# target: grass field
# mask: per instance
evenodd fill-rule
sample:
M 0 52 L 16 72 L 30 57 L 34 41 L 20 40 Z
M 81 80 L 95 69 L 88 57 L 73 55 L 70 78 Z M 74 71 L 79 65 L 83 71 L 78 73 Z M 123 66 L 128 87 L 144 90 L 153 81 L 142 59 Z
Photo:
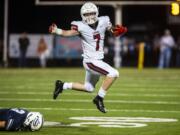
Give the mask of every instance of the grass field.
M 84 93 L 75 91 L 67 90 L 56 100 L 52 100 L 52 92 L 54 89 L 54 84 L 55 80 L 60 79 L 67 81 L 79 81 L 83 82 L 84 78 L 84 70 L 81 68 L 52 68 L 50 69 L 0 69 L 0 108 L 18 107 L 25 108 L 34 111 L 39 111 L 45 116 L 45 121 L 52 122 L 60 122 L 60 124 L 56 123 L 56 125 L 48 126 L 44 126 L 40 131 L 31 133 L 32 132 L 0 132 L 0 135 L 13 134 L 23 134 L 27 135 L 31 134 L 38 135 L 180 135 L 180 70 L 176 69 L 165 70 L 151 69 L 145 69 L 141 71 L 134 69 L 120 69 L 120 77 L 110 89 L 105 99 L 105 103 L 108 113 L 103 114 L 97 110 L 92 102 L 92 100 L 96 94 L 100 85 L 99 85 L 102 80 L 98 83 L 97 89 L 92 93 Z M 83 116 L 84 120 L 81 120 Z M 156 119 L 161 118 L 163 119 Z

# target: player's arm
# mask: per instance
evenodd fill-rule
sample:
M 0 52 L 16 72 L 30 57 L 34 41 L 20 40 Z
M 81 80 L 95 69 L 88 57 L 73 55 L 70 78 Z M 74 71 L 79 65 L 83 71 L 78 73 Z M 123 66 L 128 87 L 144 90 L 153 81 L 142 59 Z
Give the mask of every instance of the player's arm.
M 5 128 L 5 126 L 6 122 L 4 121 L 0 121 L 0 128 Z
M 73 29 L 69 30 L 65 30 L 58 28 L 56 24 L 53 23 L 50 27 L 49 25 L 49 31 L 50 33 L 59 35 L 64 36 L 75 36 L 81 34 L 79 32 Z
M 111 32 L 113 36 L 120 36 L 126 33 L 127 31 L 127 27 L 126 27 L 119 25 L 114 25 L 116 26 L 112 26 L 108 28 L 108 32 L 109 30 Z

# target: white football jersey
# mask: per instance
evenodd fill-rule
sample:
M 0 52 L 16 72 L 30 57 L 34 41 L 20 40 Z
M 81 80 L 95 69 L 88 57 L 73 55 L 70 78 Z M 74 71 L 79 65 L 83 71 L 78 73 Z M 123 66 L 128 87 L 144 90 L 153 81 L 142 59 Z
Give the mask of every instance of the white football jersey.
M 71 28 L 78 31 L 82 40 L 82 44 L 83 54 L 82 56 L 86 59 L 103 59 L 104 57 L 104 53 L 103 49 L 104 45 L 105 31 L 111 27 L 112 25 L 108 16 L 100 16 L 102 17 L 98 17 L 98 24 L 96 28 L 96 29 L 91 28 L 90 26 L 82 21 L 74 21 L 70 24 L 72 25 Z

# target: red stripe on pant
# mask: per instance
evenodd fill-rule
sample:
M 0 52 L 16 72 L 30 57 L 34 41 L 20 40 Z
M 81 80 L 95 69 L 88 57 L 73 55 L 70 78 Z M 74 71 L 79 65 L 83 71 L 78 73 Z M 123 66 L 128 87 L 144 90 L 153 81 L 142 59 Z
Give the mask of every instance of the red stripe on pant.
M 110 73 L 105 70 L 101 68 L 96 66 L 92 63 L 86 63 L 90 69 L 94 70 L 95 71 L 104 75 L 108 75 L 106 74 Z

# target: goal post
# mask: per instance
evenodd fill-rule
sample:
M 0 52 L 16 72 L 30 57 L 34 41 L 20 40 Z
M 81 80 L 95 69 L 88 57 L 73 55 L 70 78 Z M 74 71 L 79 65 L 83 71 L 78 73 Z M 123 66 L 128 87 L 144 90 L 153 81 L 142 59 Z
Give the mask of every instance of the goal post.
M 166 1 L 162 0 L 152 1 L 138 0 L 134 1 L 124 0 L 111 0 L 113 1 L 105 0 L 91 0 L 91 2 L 93 2 L 98 5 L 110 5 L 112 6 L 123 5 L 121 6 L 126 5 L 170 5 L 172 1 Z M 38 5 L 42 5 L 40 6 L 47 5 L 81 5 L 86 2 L 88 1 L 82 0 L 35 0 L 35 4 Z

